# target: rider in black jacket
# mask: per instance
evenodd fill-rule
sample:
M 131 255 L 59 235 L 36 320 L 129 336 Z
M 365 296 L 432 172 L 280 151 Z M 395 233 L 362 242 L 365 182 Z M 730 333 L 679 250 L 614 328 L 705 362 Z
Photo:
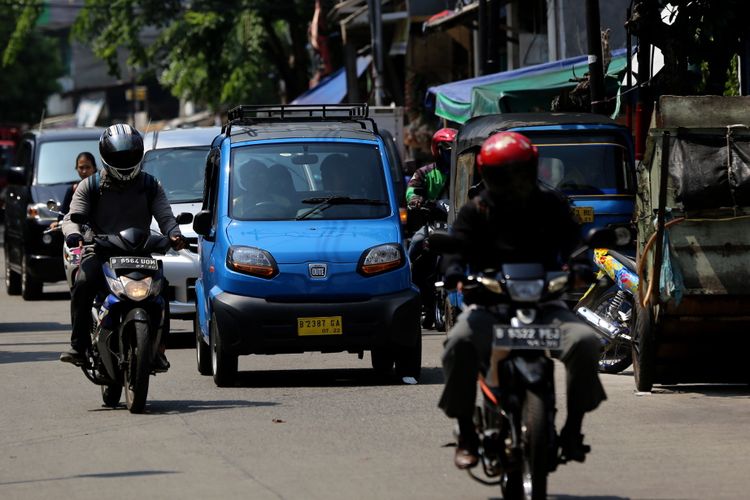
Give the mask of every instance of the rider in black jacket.
M 74 192 L 69 212 L 64 217 L 62 226 L 66 244 L 70 248 L 83 244 L 82 228 L 70 218 L 72 213 L 85 215 L 96 233 L 105 234 L 116 234 L 125 229 L 135 227 L 149 232 L 152 217 L 156 220 L 162 233 L 170 237 L 173 249 L 180 250 L 188 244 L 182 235 L 162 186 L 141 169 L 144 150 L 142 136 L 128 124 L 118 124 L 107 128 L 100 138 L 99 147 L 103 168 L 98 188 L 94 182 L 82 182 Z M 71 293 L 71 316 L 72 322 L 71 349 L 60 356 L 61 361 L 77 364 L 84 362 L 86 349 L 90 346 L 91 305 L 98 291 L 105 286 L 101 262 L 96 253 L 87 253 L 82 260 Z M 156 357 L 155 371 L 166 371 L 169 367 L 162 344 Z M 150 194 L 149 186 L 155 186 L 154 192 Z M 165 315 L 168 319 L 168 309 Z
M 561 269 L 580 241 L 580 228 L 564 196 L 539 186 L 537 182 L 538 151 L 525 136 L 512 132 L 500 132 L 485 140 L 477 157 L 477 163 L 485 189 L 461 209 L 452 227 L 453 234 L 463 242 L 461 253 L 445 257 L 445 286 L 462 288 L 461 280 L 465 277 L 467 266 L 474 271 L 499 268 L 504 263 L 540 262 L 550 271 Z M 463 469 L 475 466 L 478 461 L 478 441 L 472 420 L 475 403 L 477 377 L 480 370 L 486 372 L 489 360 L 495 316 L 480 307 L 481 298 L 467 295 L 463 296 L 466 304 L 473 304 L 459 316 L 457 324 L 448 334 L 442 359 L 446 382 L 439 405 L 447 416 L 458 419 L 459 441 L 455 456 L 455 465 Z M 568 413 L 560 438 L 562 459 L 583 461 L 589 448 L 582 443 L 581 426 L 584 413 L 595 409 L 606 397 L 598 376 L 597 366 L 600 344 L 597 335 L 562 304 L 552 303 L 544 305 L 544 318 L 561 329 L 563 337 L 560 359 L 566 364 Z

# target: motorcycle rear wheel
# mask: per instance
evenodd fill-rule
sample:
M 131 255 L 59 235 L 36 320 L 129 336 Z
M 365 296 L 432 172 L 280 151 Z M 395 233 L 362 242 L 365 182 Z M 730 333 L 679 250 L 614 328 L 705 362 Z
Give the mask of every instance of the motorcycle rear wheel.
M 612 374 L 620 373 L 632 364 L 632 347 L 631 342 L 619 338 L 615 340 L 607 340 L 607 344 L 604 345 L 600 355 L 598 366 L 600 372 Z M 606 317 L 608 307 L 617 294 L 617 287 L 613 287 L 593 301 L 591 308 L 595 314 Z M 633 312 L 633 300 L 628 294 L 623 304 L 627 303 L 631 310 L 631 319 Z M 619 320 L 612 318 L 606 318 L 607 320 L 619 322 Z
M 128 350 L 126 367 L 124 373 L 124 385 L 127 409 L 132 413 L 142 413 L 146 402 L 149 385 L 151 369 L 152 351 L 149 335 L 149 325 L 142 322 L 134 322 L 134 336 Z
M 507 500 L 519 499 L 528 500 L 537 500 L 546 499 L 549 452 L 549 438 L 547 424 L 547 409 L 544 400 L 533 392 L 527 390 L 522 410 L 522 461 L 521 468 L 509 472 L 501 483 L 503 498 Z

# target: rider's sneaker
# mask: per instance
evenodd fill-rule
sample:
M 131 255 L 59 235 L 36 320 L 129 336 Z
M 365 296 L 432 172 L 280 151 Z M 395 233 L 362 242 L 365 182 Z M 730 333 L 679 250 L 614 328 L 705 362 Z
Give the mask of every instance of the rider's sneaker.
M 71 348 L 69 351 L 65 352 L 60 355 L 60 361 L 73 364 L 77 366 L 82 366 L 85 362 L 85 357 L 84 353 L 82 353 L 75 349 Z
M 579 433 L 576 434 L 566 433 L 564 429 L 559 436 L 559 453 L 558 458 L 560 463 L 565 463 L 569 461 L 585 462 L 586 454 L 591 451 L 591 447 L 583 443 L 584 436 Z
M 162 373 L 167 372 L 170 367 L 171 366 L 164 353 L 157 353 L 154 359 L 153 366 L 154 371 L 158 373 Z

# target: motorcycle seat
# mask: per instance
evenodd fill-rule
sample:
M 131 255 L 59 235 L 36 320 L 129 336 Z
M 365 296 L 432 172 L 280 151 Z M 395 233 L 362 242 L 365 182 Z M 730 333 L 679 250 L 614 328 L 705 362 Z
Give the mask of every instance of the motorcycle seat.
M 637 274 L 637 266 L 635 260 L 621 253 L 614 250 L 608 249 L 607 253 L 617 260 L 630 270 L 632 273 Z

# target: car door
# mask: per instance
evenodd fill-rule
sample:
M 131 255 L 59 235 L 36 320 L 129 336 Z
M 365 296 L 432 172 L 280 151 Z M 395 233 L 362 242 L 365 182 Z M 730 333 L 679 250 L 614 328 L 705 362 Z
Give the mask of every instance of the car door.
M 24 229 L 26 222 L 26 212 L 30 194 L 30 184 L 32 179 L 34 151 L 34 139 L 26 138 L 20 143 L 14 166 L 24 167 L 24 184 L 12 184 L 8 186 L 6 200 L 6 214 L 5 219 L 6 227 L 5 238 L 7 243 L 8 253 L 6 257 L 11 264 L 15 271 L 20 271 L 20 267 L 23 256 Z

